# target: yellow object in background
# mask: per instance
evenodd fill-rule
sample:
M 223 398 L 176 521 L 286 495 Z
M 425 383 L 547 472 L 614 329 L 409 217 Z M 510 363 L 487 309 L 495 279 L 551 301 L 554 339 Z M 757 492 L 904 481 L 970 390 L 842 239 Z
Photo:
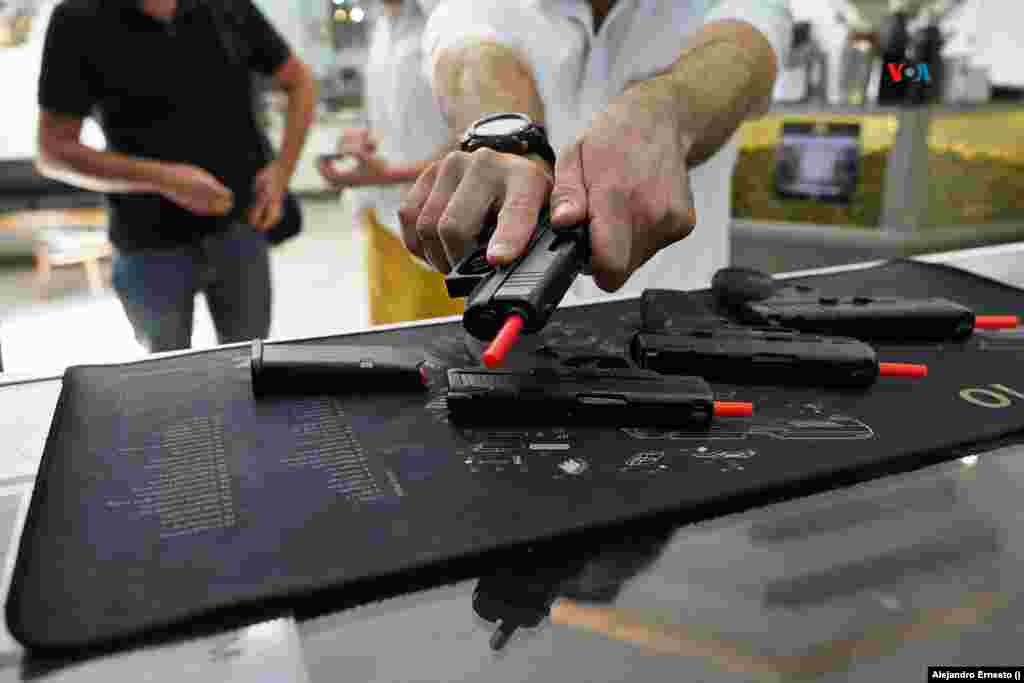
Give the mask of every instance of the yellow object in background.
M 880 228 L 887 159 L 896 138 L 898 119 L 891 113 L 866 113 L 862 115 L 817 113 L 793 114 L 774 113 L 744 124 L 736 135 L 739 154 L 733 185 L 733 217 L 738 219 L 836 225 L 875 229 Z M 1024 217 L 1024 109 L 934 113 L 928 137 L 928 206 L 923 225 L 927 226 L 981 225 L 992 222 L 1019 223 Z M 783 121 L 814 123 L 858 123 L 861 127 L 862 160 L 857 189 L 849 205 L 777 198 L 773 185 L 778 144 Z
M 5 47 L 15 47 L 23 45 L 28 42 L 32 27 L 32 16 L 20 13 L 12 16 L 11 15 L 0 17 L 0 48 Z
M 986 157 L 1016 164 L 1024 164 L 1024 107 L 1019 110 L 934 113 L 929 134 L 929 147 L 934 154 L 954 152 L 966 158 Z M 831 123 L 858 123 L 861 127 L 862 151 L 866 154 L 889 150 L 894 142 L 897 130 L 897 116 L 887 113 L 871 113 L 859 115 L 821 113 L 817 114 L 771 114 L 744 124 L 736 134 L 740 149 L 774 148 L 778 144 L 782 122 Z
M 379 325 L 458 315 L 464 311 L 463 299 L 449 299 L 442 274 L 421 265 L 409 254 L 402 241 L 378 221 L 373 209 L 366 209 L 359 213 L 367 244 L 367 260 L 370 324 Z

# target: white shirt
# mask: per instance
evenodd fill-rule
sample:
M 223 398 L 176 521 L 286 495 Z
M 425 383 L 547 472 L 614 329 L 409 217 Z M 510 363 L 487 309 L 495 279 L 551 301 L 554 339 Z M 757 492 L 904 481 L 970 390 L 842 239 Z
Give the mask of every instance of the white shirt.
M 368 124 L 378 144 L 377 155 L 391 164 L 405 164 L 422 161 L 435 155 L 438 149 L 448 141 L 448 130 L 422 69 L 422 33 L 429 13 L 435 3 L 431 0 L 406 0 L 399 14 L 393 18 L 382 11 L 374 25 L 365 72 L 366 91 L 365 96 Z M 374 208 L 379 222 L 397 235 L 402 234 L 397 213 L 403 196 L 411 185 L 397 185 L 354 188 L 349 191 L 350 206 L 357 212 L 366 208 Z
M 1024 18 L 1024 5 L 1019 2 L 969 0 L 948 17 L 942 28 L 954 35 L 944 51 L 949 56 L 967 56 L 974 66 L 987 69 L 990 82 L 994 85 L 1019 88 L 1024 86 L 1024 78 L 1020 66 L 1024 53 L 1024 45 L 1020 39 L 1018 28 Z
M 632 81 L 648 78 L 668 68 L 677 60 L 689 37 L 709 21 L 729 19 L 744 20 L 757 28 L 768 38 L 780 59 L 788 47 L 791 21 L 784 0 L 617 0 L 598 33 L 594 34 L 592 11 L 587 0 L 443 0 L 430 17 L 423 36 L 424 74 L 432 80 L 434 63 L 441 50 L 468 40 L 488 39 L 518 50 L 531 65 L 544 105 L 546 124 L 556 152 L 576 139 L 594 115 L 599 112 Z M 737 154 L 734 144 L 730 142 L 708 161 L 691 171 L 690 178 L 699 224 L 688 238 L 663 250 L 632 276 L 620 293 L 637 293 L 653 287 L 682 289 L 707 287 L 715 270 L 728 265 L 731 177 Z M 565 300 L 594 300 L 604 294 L 589 277 L 580 277 Z

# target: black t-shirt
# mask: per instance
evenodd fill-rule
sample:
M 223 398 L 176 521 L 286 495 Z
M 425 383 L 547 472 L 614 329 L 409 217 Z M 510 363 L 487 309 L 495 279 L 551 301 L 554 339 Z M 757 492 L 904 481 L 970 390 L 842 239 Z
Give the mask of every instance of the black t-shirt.
M 198 217 L 156 194 L 110 194 L 112 243 L 124 250 L 176 246 L 217 230 L 244 216 L 251 202 L 253 179 L 271 155 L 254 113 L 251 72 L 272 75 L 290 56 L 289 46 L 250 0 L 234 0 L 220 4 L 232 13 L 229 21 L 217 20 L 210 4 L 221 0 L 180 0 L 177 15 L 169 24 L 145 15 L 132 0 L 64 0 L 55 8 L 47 31 L 39 87 L 39 107 L 52 112 L 83 118 L 94 114 L 106 136 L 108 149 L 131 156 L 192 164 L 205 169 L 233 191 L 236 205 L 230 217 Z M 234 49 L 223 37 L 227 25 L 233 41 L 244 43 L 244 49 Z

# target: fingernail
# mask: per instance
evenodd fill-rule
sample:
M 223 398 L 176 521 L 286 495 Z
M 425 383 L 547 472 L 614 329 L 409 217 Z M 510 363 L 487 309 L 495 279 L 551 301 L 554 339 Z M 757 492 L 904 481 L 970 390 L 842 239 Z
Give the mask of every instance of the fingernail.
M 493 265 L 495 261 L 505 260 L 511 257 L 514 249 L 510 243 L 502 241 L 491 243 L 487 252 L 487 261 Z
M 568 213 L 572 210 L 573 206 L 571 202 L 563 199 L 557 201 L 552 211 L 552 219 L 558 221 L 566 218 Z

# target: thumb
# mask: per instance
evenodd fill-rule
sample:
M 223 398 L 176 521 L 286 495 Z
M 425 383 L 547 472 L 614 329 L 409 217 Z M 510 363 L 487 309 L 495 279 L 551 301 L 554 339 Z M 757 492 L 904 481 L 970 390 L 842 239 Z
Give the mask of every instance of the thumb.
M 630 275 L 629 269 L 633 254 L 633 224 L 629 207 L 625 194 L 617 189 L 604 192 L 595 192 L 592 204 L 592 216 L 590 225 L 591 247 L 591 259 L 595 283 L 605 292 L 614 292 L 621 288 Z
M 233 199 L 233 192 L 221 182 L 217 180 L 213 180 L 212 187 L 215 193 L 219 198 L 227 200 Z
M 552 209 L 551 220 L 554 225 L 567 226 L 583 222 L 586 218 L 588 212 L 586 190 L 584 186 L 581 149 L 581 143 L 577 142 L 565 148 L 556 160 L 554 184 L 550 200 Z
M 210 173 L 206 173 L 198 179 L 198 184 L 214 190 L 219 194 L 230 192 L 221 179 Z

